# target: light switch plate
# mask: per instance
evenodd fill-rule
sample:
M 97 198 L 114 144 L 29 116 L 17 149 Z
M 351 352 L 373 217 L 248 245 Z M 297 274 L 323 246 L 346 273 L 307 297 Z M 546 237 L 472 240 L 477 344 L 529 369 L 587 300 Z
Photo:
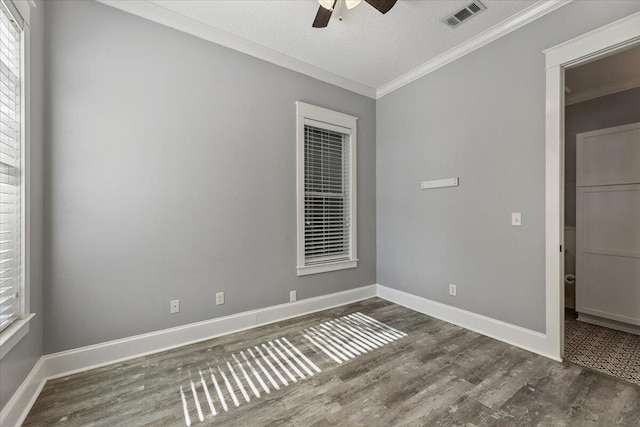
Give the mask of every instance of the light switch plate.
M 522 218 L 521 216 L 522 214 L 518 212 L 514 212 L 516 213 L 512 213 L 512 226 L 521 226 L 522 224 Z
M 217 293 L 216 294 L 216 305 L 223 305 L 225 301 L 225 299 L 224 292 L 219 292 Z

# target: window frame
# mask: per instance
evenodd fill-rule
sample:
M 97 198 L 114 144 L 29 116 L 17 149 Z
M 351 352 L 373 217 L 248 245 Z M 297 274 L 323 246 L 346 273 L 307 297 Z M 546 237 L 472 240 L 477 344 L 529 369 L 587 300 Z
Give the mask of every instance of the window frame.
M 30 196 L 29 187 L 30 157 L 28 152 L 30 135 L 30 115 L 29 111 L 30 83 L 29 79 L 30 71 L 29 46 L 30 42 L 29 9 L 29 4 L 18 4 L 11 0 L 0 0 L 3 6 L 12 17 L 20 30 L 20 89 L 21 93 L 20 102 L 21 120 L 20 151 L 20 222 L 20 315 L 16 320 L 0 332 L 0 360 L 4 358 L 9 352 L 29 331 L 29 322 L 36 315 L 30 311 L 30 259 L 29 244 Z
M 301 276 L 353 268 L 357 267 L 358 260 L 357 255 L 357 122 L 358 118 L 353 116 L 305 103 L 297 100 L 296 104 L 297 114 L 297 141 L 296 145 L 297 165 L 297 275 Z M 344 134 L 349 138 L 349 149 L 350 153 L 349 174 L 350 191 L 349 196 L 350 219 L 349 223 L 350 253 L 348 259 L 320 264 L 306 265 L 305 248 L 305 131 L 305 124 L 310 124 L 315 127 Z

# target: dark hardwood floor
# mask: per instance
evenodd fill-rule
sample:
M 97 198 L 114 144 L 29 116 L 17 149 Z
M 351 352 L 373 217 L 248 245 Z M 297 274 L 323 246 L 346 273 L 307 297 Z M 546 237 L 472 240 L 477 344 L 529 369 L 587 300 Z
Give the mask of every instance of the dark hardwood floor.
M 569 363 L 559 363 L 377 298 L 357 303 L 85 372 L 48 382 L 25 421 L 25 426 L 63 425 L 68 426 L 156 426 L 213 425 L 384 426 L 407 425 L 447 426 L 640 426 L 640 387 Z M 359 311 L 408 335 L 403 337 L 379 325 L 351 318 L 318 326 L 322 323 Z M 329 345 L 348 344 L 349 332 L 354 342 L 334 352 Z M 316 339 L 316 344 L 324 337 L 324 350 L 309 341 L 304 334 Z M 256 347 L 266 353 L 270 349 L 277 357 L 259 357 Z M 308 358 L 308 363 L 295 349 Z

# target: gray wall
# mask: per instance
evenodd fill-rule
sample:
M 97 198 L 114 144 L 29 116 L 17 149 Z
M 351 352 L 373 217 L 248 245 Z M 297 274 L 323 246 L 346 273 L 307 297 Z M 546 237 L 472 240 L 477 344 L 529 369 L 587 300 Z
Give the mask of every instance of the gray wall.
M 46 1 L 45 26 L 47 73 L 47 114 L 45 260 L 45 353 L 49 353 L 287 302 L 290 290 L 297 290 L 298 300 L 375 283 L 376 268 L 375 205 L 375 101 L 95 2 Z M 298 278 L 296 274 L 296 207 L 295 104 L 296 99 L 358 116 L 358 268 Z M 181 313 L 169 315 L 169 300 L 180 299 Z M 225 291 L 227 304 L 215 307 L 215 292 Z
M 640 122 L 640 87 L 625 91 L 567 106 L 565 110 L 565 226 L 576 226 L 576 134 L 584 132 L 632 123 Z
M 31 9 L 31 26 L 30 39 L 26 41 L 30 46 L 30 83 L 29 92 L 30 102 L 29 145 L 28 152 L 30 164 L 29 177 L 29 188 L 30 196 L 28 209 L 30 213 L 28 245 L 30 260 L 30 310 L 37 315 L 30 321 L 29 332 L 0 362 L 0 408 L 3 408 L 43 353 L 43 313 L 42 296 L 43 292 L 42 281 L 43 195 L 43 106 L 44 80 L 43 45 L 43 4 L 37 0 L 37 7 Z
M 639 10 L 640 2 L 602 1 L 575 1 L 380 99 L 377 104 L 377 217 L 378 283 L 527 328 L 543 332 L 545 325 L 544 289 L 545 93 L 545 67 L 543 50 Z M 420 191 L 420 180 L 459 176 L 462 184 L 457 188 Z M 511 227 L 511 212 L 522 212 L 523 227 Z M 458 297 L 448 296 L 448 283 L 457 284 Z

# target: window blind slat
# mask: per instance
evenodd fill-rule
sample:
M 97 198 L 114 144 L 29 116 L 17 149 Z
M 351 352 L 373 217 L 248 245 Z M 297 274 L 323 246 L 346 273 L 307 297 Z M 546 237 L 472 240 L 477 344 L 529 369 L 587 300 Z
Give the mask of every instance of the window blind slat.
M 338 256 L 328 257 L 321 256 L 317 257 L 308 257 L 306 261 L 306 265 L 318 265 L 327 263 L 332 262 L 340 261 L 349 259 L 349 256 Z
M 0 296 L 4 296 L 6 294 L 12 291 L 13 289 L 13 287 L 9 286 L 0 286 Z

